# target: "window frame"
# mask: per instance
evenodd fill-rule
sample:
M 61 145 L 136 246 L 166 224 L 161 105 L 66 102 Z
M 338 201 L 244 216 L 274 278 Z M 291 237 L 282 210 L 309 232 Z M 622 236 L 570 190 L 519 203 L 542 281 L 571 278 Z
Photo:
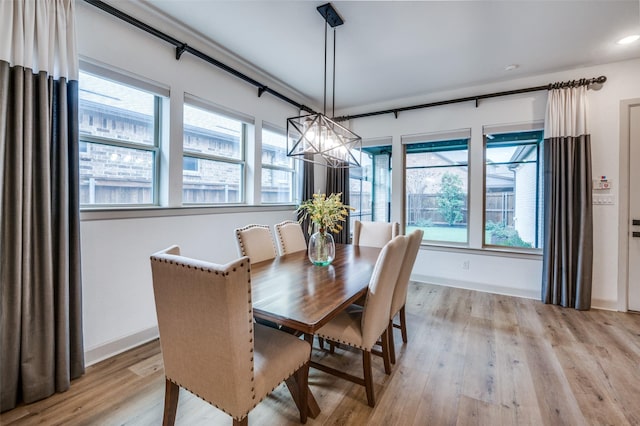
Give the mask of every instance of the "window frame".
M 80 210 L 103 209 L 112 209 L 138 207 L 159 207 L 160 194 L 161 152 L 163 104 L 163 98 L 168 98 L 168 92 L 143 81 L 81 61 L 80 66 L 80 74 L 87 74 L 100 79 L 105 80 L 140 91 L 145 92 L 153 96 L 154 100 L 153 111 L 153 144 L 146 144 L 139 142 L 130 142 L 125 140 L 85 134 L 78 128 L 78 143 L 95 144 L 120 148 L 151 152 L 153 159 L 152 164 L 153 170 L 151 176 L 151 188 L 152 194 L 150 203 L 124 203 L 112 204 L 104 203 L 80 204 Z M 85 152 L 91 151 L 88 144 Z M 81 114 L 82 110 L 79 105 L 78 114 Z M 90 116 L 92 124 L 94 120 Z
M 221 108 L 191 96 L 185 97 L 183 104 L 183 117 L 182 121 L 183 125 L 182 140 L 182 165 L 185 157 L 208 161 L 212 161 L 240 166 L 240 181 L 238 185 L 239 197 L 238 202 L 207 202 L 193 203 L 184 201 L 184 169 L 182 166 L 181 181 L 182 190 L 181 193 L 181 205 L 185 207 L 204 206 L 220 206 L 241 205 L 247 203 L 247 150 L 248 128 L 253 122 L 239 114 L 227 113 Z M 212 154 L 190 151 L 185 147 L 184 143 L 186 136 L 184 129 L 184 109 L 188 106 L 226 119 L 238 121 L 241 125 L 240 138 L 240 158 L 233 158 Z M 191 176 L 196 176 L 200 175 L 200 170 L 196 172 L 191 171 Z
M 408 167 L 407 162 L 408 146 L 424 143 L 441 143 L 445 146 L 445 144 L 460 140 L 466 140 L 466 152 L 467 150 L 466 164 L 456 164 L 455 166 L 467 168 L 466 179 L 466 204 L 467 208 L 466 233 L 466 241 L 462 242 L 441 240 L 436 240 L 428 239 L 426 233 L 421 243 L 430 246 L 442 246 L 466 248 L 470 248 L 471 246 L 472 217 L 471 212 L 472 208 L 471 203 L 472 193 L 471 193 L 472 161 L 471 151 L 472 149 L 472 138 L 471 129 L 461 129 L 455 130 L 413 135 L 401 136 L 403 161 L 403 224 L 405 233 L 408 225 L 407 184 L 407 170 L 418 168 L 435 168 L 452 167 L 450 166 L 444 166 Z M 442 152 L 449 151 L 443 148 Z
M 291 160 L 291 167 L 287 167 L 278 165 L 272 165 L 263 163 L 262 160 L 264 149 L 264 132 L 266 131 L 277 134 L 283 137 L 285 141 L 285 151 L 287 148 L 287 138 L 286 131 L 263 122 L 261 133 L 261 141 L 262 139 L 261 149 L 259 156 L 260 160 L 259 164 L 260 168 L 260 180 L 262 183 L 262 178 L 263 170 L 266 169 L 291 173 L 291 180 L 292 184 L 290 192 L 291 194 L 290 200 L 285 202 L 266 202 L 262 201 L 262 184 L 259 196 L 260 196 L 260 204 L 273 205 L 289 205 L 293 203 L 297 204 L 299 201 L 298 165 L 299 161 Z
M 543 239 L 538 240 L 540 247 L 525 247 L 495 244 L 490 244 L 486 243 L 487 207 L 487 135 L 507 134 L 512 133 L 543 132 L 544 126 L 544 122 L 533 122 L 513 125 L 497 126 L 484 126 L 482 137 L 483 160 L 482 169 L 482 222 L 481 245 L 482 249 L 505 251 L 517 253 L 530 253 L 541 254 L 543 251 Z M 544 226 L 544 173 L 542 159 L 544 139 L 543 133 L 537 142 L 524 142 L 520 144 L 516 143 L 514 145 L 521 146 L 532 145 L 536 145 L 536 171 L 535 226 L 536 239 L 540 238 L 540 233 Z M 514 192 L 514 216 L 515 214 L 515 190 Z M 501 164 L 514 164 L 510 162 L 502 162 Z M 523 164 L 532 162 L 520 162 Z

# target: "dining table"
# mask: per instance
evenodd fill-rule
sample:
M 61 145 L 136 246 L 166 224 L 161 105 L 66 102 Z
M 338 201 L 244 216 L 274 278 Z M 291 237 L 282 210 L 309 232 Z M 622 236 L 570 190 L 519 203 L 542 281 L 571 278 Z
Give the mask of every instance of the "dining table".
M 304 335 L 305 340 L 312 344 L 314 334 L 324 325 L 353 303 L 366 295 L 369 283 L 381 248 L 340 244 L 336 244 L 334 261 L 328 266 L 317 266 L 310 261 L 306 251 L 295 252 L 257 263 L 251 265 L 251 279 L 253 314 L 256 319 L 275 324 L 291 332 Z M 315 418 L 321 412 L 313 395 L 309 390 L 308 411 L 310 417 Z M 295 379 L 291 378 L 286 382 L 297 405 Z

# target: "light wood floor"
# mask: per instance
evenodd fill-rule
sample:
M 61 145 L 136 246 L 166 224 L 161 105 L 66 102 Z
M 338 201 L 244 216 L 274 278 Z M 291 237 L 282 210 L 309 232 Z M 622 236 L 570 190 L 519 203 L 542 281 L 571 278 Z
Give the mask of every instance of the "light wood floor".
M 308 420 L 310 425 L 640 425 L 640 315 L 593 310 L 582 312 L 542 304 L 536 301 L 423 284 L 412 283 L 408 300 L 409 343 L 403 347 L 397 331 L 396 340 L 398 360 L 390 377 L 384 374 L 382 360 L 374 356 L 374 378 L 378 405 L 372 409 L 367 406 L 364 388 L 314 370 L 310 374 L 310 387 L 323 411 L 318 418 Z M 164 384 L 159 343 L 155 341 L 89 368 L 83 377 L 73 382 L 71 390 L 36 403 L 0 415 L 1 425 L 161 425 Z M 281 386 L 249 414 L 249 423 L 255 425 L 297 425 L 298 414 L 285 385 Z M 176 425 L 231 425 L 228 416 L 183 390 L 180 398 Z M 313 357 L 359 374 L 361 357 L 356 353 L 339 349 L 333 356 L 314 348 Z

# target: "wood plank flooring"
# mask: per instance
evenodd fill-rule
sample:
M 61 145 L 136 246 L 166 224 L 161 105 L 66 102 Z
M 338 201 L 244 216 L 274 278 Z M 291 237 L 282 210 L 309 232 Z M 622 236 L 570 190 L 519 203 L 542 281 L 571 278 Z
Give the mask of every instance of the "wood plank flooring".
M 542 304 L 536 301 L 412 282 L 407 305 L 409 344 L 402 345 L 398 329 L 396 339 L 397 362 L 390 376 L 384 374 L 381 357 L 373 357 L 374 379 L 377 403 L 374 409 L 367 406 L 364 388 L 311 369 L 309 383 L 322 411 L 318 419 L 308 419 L 310 425 L 640 425 L 640 315 L 595 310 L 583 312 Z M 0 416 L 0 425 L 161 425 L 164 388 L 162 361 L 158 342 L 154 341 L 89 368 L 83 377 L 73 382 L 70 390 L 33 404 L 19 407 Z M 255 425 L 299 425 L 297 411 L 285 386 L 281 386 L 249 414 L 249 423 Z M 231 419 L 225 414 L 181 389 L 176 425 L 231 425 Z M 361 374 L 361 356 L 357 353 L 339 347 L 333 356 L 314 347 L 312 358 L 354 374 Z

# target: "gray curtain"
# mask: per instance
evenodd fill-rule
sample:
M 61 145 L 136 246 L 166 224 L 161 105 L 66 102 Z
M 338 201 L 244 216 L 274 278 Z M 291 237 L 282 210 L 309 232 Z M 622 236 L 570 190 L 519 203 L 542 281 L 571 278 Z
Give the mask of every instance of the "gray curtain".
M 556 304 L 581 310 L 590 310 L 591 300 L 593 248 L 593 232 L 591 178 L 592 179 L 590 137 L 586 132 L 586 114 L 583 95 L 587 88 L 581 88 L 579 96 L 569 93 L 550 93 L 550 103 L 556 103 L 548 106 L 545 126 L 544 157 L 544 230 L 542 299 L 544 303 Z M 576 88 L 557 90 L 572 90 Z
M 43 71 L 35 75 L 30 69 L 0 61 L 0 187 L 2 191 L 0 209 L 0 267 L 1 289 L 0 357 L 1 411 L 9 410 L 21 402 L 29 403 L 68 389 L 71 380 L 84 372 L 82 332 L 79 215 L 78 140 L 78 81 L 57 80 Z
M 344 205 L 349 205 L 350 201 L 349 182 L 349 169 L 345 167 L 343 168 L 336 168 L 326 167 L 326 194 L 328 195 L 334 193 L 343 193 L 341 198 Z M 348 244 L 350 237 L 350 222 L 348 217 L 343 224 L 343 228 L 340 233 L 334 234 L 334 241 L 337 243 Z
M 315 176 L 314 164 L 309 157 L 313 154 L 305 154 L 306 161 L 302 161 L 302 180 L 301 201 L 312 199 L 314 192 L 315 182 L 314 184 Z M 307 217 L 301 223 L 306 242 L 308 243 L 310 235 L 308 231 L 310 223 L 310 219 Z M 297 218 L 300 219 L 302 214 Z

